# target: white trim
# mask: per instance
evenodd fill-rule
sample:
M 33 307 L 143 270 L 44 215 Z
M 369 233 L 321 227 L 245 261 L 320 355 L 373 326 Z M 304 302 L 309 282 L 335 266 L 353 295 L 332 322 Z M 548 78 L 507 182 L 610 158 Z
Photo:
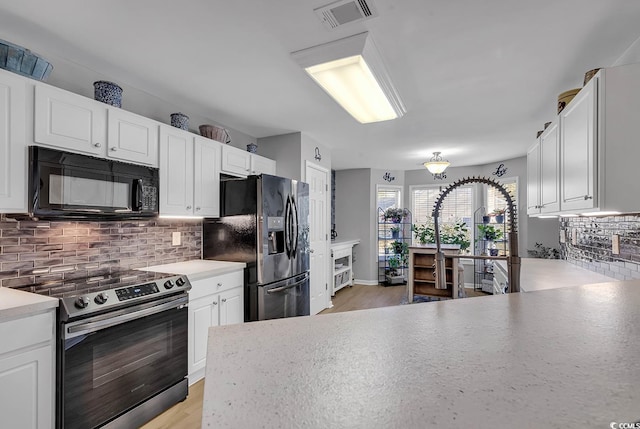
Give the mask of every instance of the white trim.
M 366 280 L 356 279 L 352 282 L 354 282 L 354 284 L 370 286 L 374 286 L 379 285 L 379 282 L 376 280 Z

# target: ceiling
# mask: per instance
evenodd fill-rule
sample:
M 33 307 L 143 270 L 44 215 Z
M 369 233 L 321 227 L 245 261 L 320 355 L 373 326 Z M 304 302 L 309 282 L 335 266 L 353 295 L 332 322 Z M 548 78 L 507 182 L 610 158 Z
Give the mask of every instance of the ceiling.
M 0 0 L 0 38 L 26 46 L 45 56 L 48 52 L 106 75 L 181 106 L 181 111 L 192 111 L 257 138 L 299 131 L 332 150 L 333 168 L 416 169 L 437 150 L 455 166 L 483 164 L 525 155 L 542 125 L 554 118 L 558 93 L 581 86 L 584 72 L 595 67 L 612 65 L 640 35 L 640 3 L 636 0 L 368 0 L 377 9 L 378 17 L 327 30 L 312 10 L 331 2 L 316 0 L 133 0 Z M 408 111 L 398 120 L 360 125 L 321 90 L 290 57 L 291 52 L 362 32 L 369 31 L 385 61 L 391 77 Z

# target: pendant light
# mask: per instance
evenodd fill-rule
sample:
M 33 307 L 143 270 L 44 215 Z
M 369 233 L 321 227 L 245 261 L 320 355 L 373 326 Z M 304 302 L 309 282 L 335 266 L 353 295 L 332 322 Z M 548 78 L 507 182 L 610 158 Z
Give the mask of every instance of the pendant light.
M 433 152 L 433 156 L 428 161 L 423 164 L 432 175 L 433 173 L 434 179 L 441 179 L 445 178 L 444 172 L 451 162 L 446 161 L 440 156 L 441 152 Z

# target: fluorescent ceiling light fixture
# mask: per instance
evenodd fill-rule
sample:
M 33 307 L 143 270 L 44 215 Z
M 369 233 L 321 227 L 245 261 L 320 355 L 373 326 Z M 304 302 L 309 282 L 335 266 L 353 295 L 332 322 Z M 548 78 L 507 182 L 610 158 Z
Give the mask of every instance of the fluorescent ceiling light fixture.
M 450 162 L 443 159 L 440 155 L 441 152 L 433 152 L 432 158 L 428 161 L 423 163 L 423 164 L 431 174 L 437 175 L 442 174 L 445 170 L 450 164 Z
M 385 66 L 368 32 L 364 32 L 356 35 L 295 52 L 291 54 L 295 61 L 339 104 L 360 123 L 370 123 L 395 119 L 403 116 L 406 110 L 397 92 L 392 84 Z

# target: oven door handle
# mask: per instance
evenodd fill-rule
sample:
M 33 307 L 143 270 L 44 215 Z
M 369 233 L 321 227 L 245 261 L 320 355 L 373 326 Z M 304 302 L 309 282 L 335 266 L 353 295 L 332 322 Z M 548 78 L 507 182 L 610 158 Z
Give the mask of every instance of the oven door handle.
M 159 305 L 140 310 L 132 307 L 132 311 L 107 319 L 96 321 L 89 321 L 68 326 L 65 330 L 65 339 L 70 339 L 79 336 L 84 335 L 121 324 L 144 317 L 162 312 L 174 308 L 180 309 L 188 305 L 188 295 Z
M 304 276 L 306 277 L 290 285 L 275 288 L 267 290 L 267 294 L 277 293 L 294 287 L 299 285 L 303 283 L 308 280 L 308 277 Z

